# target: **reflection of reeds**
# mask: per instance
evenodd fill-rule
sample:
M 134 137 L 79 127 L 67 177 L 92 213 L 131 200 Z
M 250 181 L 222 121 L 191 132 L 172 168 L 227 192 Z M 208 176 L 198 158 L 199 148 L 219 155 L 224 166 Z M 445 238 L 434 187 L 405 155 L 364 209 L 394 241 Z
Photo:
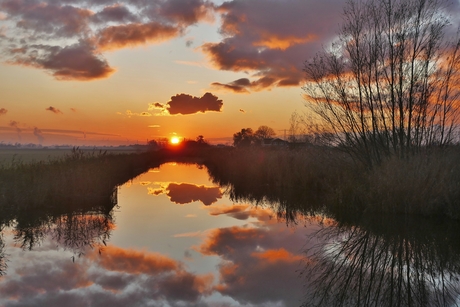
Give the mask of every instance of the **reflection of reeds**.
M 310 213 L 320 210 L 336 217 L 340 215 L 355 215 L 366 211 L 411 214 L 434 215 L 444 215 L 453 218 L 460 218 L 460 167 L 458 160 L 460 153 L 458 149 L 453 149 L 416 156 L 409 160 L 388 160 L 370 171 L 356 164 L 347 156 L 337 149 L 321 147 L 312 147 L 296 151 L 259 148 L 217 150 L 208 156 L 205 164 L 213 181 L 225 187 L 231 197 L 245 201 L 277 203 L 279 214 L 289 218 L 294 218 L 297 212 Z
M 15 242 L 22 248 L 30 250 L 43 243 L 46 238 L 52 239 L 56 245 L 73 252 L 72 259 L 85 253 L 88 248 L 99 248 L 99 253 L 106 243 L 114 226 L 112 217 L 113 209 L 117 202 L 117 186 L 160 164 L 166 154 L 158 152 L 148 152 L 133 154 L 121 154 L 117 155 L 101 152 L 85 153 L 76 147 L 71 153 L 60 159 L 45 161 L 26 163 L 15 161 L 8 166 L 0 169 L 0 227 L 9 226 L 13 228 Z M 5 246 L 0 235 L 0 276 L 5 273 L 6 263 L 4 250 Z

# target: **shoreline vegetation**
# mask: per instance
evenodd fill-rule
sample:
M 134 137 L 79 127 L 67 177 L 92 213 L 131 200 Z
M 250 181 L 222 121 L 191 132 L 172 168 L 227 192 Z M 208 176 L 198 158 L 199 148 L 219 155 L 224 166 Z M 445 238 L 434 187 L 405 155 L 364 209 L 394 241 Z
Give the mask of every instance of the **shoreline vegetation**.
M 278 213 L 278 217 L 294 223 L 300 215 L 322 215 L 339 220 L 355 219 L 367 214 L 418 215 L 460 220 L 460 148 L 454 146 L 442 149 L 425 150 L 408 160 L 390 159 L 384 161 L 377 167 L 370 169 L 361 164 L 354 162 L 348 154 L 335 147 L 321 146 L 309 146 L 300 148 L 251 146 L 247 147 L 218 147 L 191 142 L 182 146 L 175 146 L 135 153 L 111 154 L 102 151 L 89 153 L 76 148 L 61 158 L 48 161 L 14 162 L 0 169 L 0 205 L 2 209 L 29 210 L 62 206 L 79 209 L 91 204 L 106 207 L 109 212 L 116 203 L 116 190 L 118 186 L 153 168 L 170 161 L 205 165 L 212 181 L 222 187 L 234 201 L 242 201 L 272 206 Z
M 294 220 L 297 213 L 310 215 L 320 213 L 338 219 L 376 213 L 446 217 L 458 220 L 460 216 L 460 148 L 456 147 L 441 149 L 425 150 L 407 160 L 396 158 L 383 161 L 380 165 L 370 169 L 353 161 L 348 154 L 335 147 L 317 147 L 313 146 L 298 150 L 254 148 L 239 148 L 224 150 L 210 154 L 205 164 L 213 181 L 225 188 L 233 199 L 258 203 L 278 204 L 279 216 L 288 220 Z

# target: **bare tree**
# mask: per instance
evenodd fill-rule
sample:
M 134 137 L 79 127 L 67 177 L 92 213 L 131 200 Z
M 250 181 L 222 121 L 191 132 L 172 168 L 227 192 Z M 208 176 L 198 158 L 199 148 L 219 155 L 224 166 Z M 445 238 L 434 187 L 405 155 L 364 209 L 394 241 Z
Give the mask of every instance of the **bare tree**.
M 262 140 L 267 139 L 269 139 L 275 136 L 276 134 L 273 128 L 263 125 L 262 125 L 255 131 L 255 135 L 257 139 L 258 138 Z
M 321 119 L 321 123 L 335 136 L 336 143 L 350 152 L 353 156 L 371 167 L 389 156 L 408 158 L 425 146 L 443 146 L 452 143 L 458 112 L 459 85 L 460 42 L 458 34 L 453 41 L 446 38 L 447 29 L 449 25 L 446 0 L 372 0 L 366 1 L 350 0 L 345 7 L 343 15 L 344 21 L 336 43 L 305 63 L 307 81 L 304 88 L 306 103 Z

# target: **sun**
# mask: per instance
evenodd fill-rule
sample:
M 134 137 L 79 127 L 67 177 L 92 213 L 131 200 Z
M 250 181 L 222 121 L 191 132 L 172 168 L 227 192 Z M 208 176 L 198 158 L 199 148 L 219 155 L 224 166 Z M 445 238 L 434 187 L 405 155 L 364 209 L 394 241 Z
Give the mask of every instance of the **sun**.
M 172 144 L 176 145 L 180 143 L 180 141 L 179 137 L 175 136 L 173 136 L 170 140 L 171 144 Z

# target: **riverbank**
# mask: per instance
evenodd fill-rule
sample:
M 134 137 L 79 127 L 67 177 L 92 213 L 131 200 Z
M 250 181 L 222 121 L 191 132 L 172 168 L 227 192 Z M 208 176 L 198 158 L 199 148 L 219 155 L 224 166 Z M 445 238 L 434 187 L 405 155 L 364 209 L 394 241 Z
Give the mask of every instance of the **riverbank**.
M 253 147 L 244 148 L 201 146 L 181 147 L 174 147 L 136 153 L 110 154 L 101 151 L 88 153 L 76 148 L 63 157 L 47 161 L 16 162 L 0 170 L 0 205 L 25 209 L 55 206 L 80 206 L 91 203 L 112 208 L 114 203 L 114 189 L 125 182 L 167 161 L 202 164 L 207 167 L 209 175 L 214 183 L 224 188 L 233 200 L 254 203 L 265 203 L 275 207 L 279 217 L 294 221 L 297 215 L 310 215 L 323 214 L 338 219 L 346 219 L 350 216 L 358 216 L 364 213 L 380 213 L 447 217 L 460 220 L 460 149 L 455 147 L 440 151 L 425 152 L 406 161 L 394 159 L 386 161 L 370 171 L 352 161 L 348 155 L 336 148 L 315 146 L 298 149 Z
M 118 154 L 109 154 L 105 152 L 86 152 L 75 148 L 67 154 L 47 161 L 42 160 L 29 162 L 15 161 L 0 170 L 0 205 L 28 209 L 38 207 L 54 206 L 58 204 L 64 206 L 84 206 L 89 203 L 113 206 L 113 192 L 116 187 L 144 172 L 151 168 L 161 164 L 161 157 L 157 154 L 150 152 Z
M 324 147 L 312 147 L 299 150 L 255 148 L 216 149 L 208 155 L 205 163 L 214 182 L 225 187 L 234 199 L 259 203 L 263 202 L 280 205 L 280 214 L 288 218 L 298 212 L 309 214 L 323 212 L 333 217 L 371 213 L 407 214 L 429 216 L 443 216 L 455 219 L 460 219 L 460 149 L 454 148 L 437 151 L 425 152 L 408 160 L 388 160 L 370 171 L 352 161 L 350 157 L 336 148 Z

